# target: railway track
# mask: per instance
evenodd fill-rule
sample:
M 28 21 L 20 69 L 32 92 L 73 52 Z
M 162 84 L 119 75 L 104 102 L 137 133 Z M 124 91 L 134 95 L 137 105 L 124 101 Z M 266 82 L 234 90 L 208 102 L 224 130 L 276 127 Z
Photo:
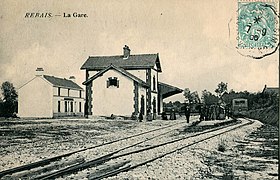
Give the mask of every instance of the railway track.
M 246 119 L 247 122 L 239 125 L 236 125 L 232 127 L 228 126 L 228 128 L 222 127 L 217 128 L 212 130 L 209 130 L 203 133 L 209 134 L 212 133 L 212 134 L 195 141 L 187 143 L 186 144 L 182 143 L 181 146 L 177 146 L 165 152 L 160 153 L 160 154 L 142 161 L 137 162 L 133 164 L 131 163 L 119 168 L 107 171 L 103 169 L 98 171 L 93 174 L 91 174 L 87 177 L 88 179 L 97 180 L 105 178 L 114 176 L 120 173 L 129 171 L 134 169 L 140 166 L 142 166 L 164 157 L 170 154 L 174 153 L 183 149 L 194 145 L 207 140 L 226 133 L 251 124 L 254 123 L 252 122 L 254 121 Z M 193 135 L 178 139 L 178 142 L 182 140 L 188 139 L 192 137 L 196 137 L 202 135 L 202 133 L 198 133 Z M 121 157 L 127 154 L 123 154 L 115 157 L 117 158 Z M 170 144 L 168 143 L 173 143 L 174 141 L 172 142 L 168 142 L 164 145 Z M 225 129 L 223 131 L 218 132 L 220 129 Z M 217 132 L 219 133 L 217 133 L 213 133 L 213 132 Z M 158 146 L 162 146 L 160 145 L 155 145 Z M 129 154 L 131 153 L 126 153 Z M 109 169 L 111 168 L 106 168 Z
M 180 122 L 175 124 L 174 124 L 154 129 L 136 134 L 122 138 L 107 142 L 93 146 L 86 148 L 67 153 L 50 158 L 42 160 L 28 164 L 21 166 L 5 170 L 0 172 L 0 178 L 17 173 L 24 172 L 22 171 L 30 170 L 41 167 L 50 165 L 51 163 L 59 161 L 71 156 L 76 155 L 76 159 L 79 159 L 81 155 L 78 153 L 82 153 L 90 150 L 94 152 L 97 148 L 105 148 L 109 150 L 108 146 L 113 145 L 117 143 L 124 143 L 128 140 L 132 141 L 136 141 L 135 145 L 140 144 L 151 139 L 167 134 L 185 125 L 185 122 Z M 141 137 L 145 139 L 143 140 L 137 141 L 136 138 L 141 138 Z M 152 134 L 150 138 L 146 138 L 145 136 L 150 135 L 148 134 Z M 54 167 L 60 167 L 59 165 L 55 164 Z M 84 163 L 80 159 L 79 163 Z M 76 162 L 77 161 L 73 161 L 74 166 Z M 47 170 L 52 168 L 46 167 L 46 168 Z M 7 177 L 7 179 L 13 178 L 11 177 Z M 197 120 L 199 119 L 194 119 Z M 128 148 L 130 147 L 125 147 Z M 121 148 L 124 149 L 126 148 Z
M 42 168 L 36 171 L 38 175 L 27 174 L 29 173 L 18 174 L 14 176 L 8 176 L 9 179 L 25 178 L 32 179 L 53 179 L 59 177 L 64 177 L 69 174 L 78 173 L 85 169 L 89 169 L 90 173 L 85 176 L 89 179 L 100 179 L 116 175 L 122 172 L 128 171 L 149 163 L 180 150 L 228 132 L 253 123 L 249 120 L 244 120 L 248 122 L 240 122 L 241 124 L 237 123 L 233 125 L 231 124 L 216 128 L 202 131 L 203 132 L 194 133 L 181 136 L 170 136 L 170 140 L 161 143 L 158 138 L 174 131 L 174 128 L 165 131 L 143 140 L 133 142 L 133 143 L 113 151 L 110 151 L 90 160 L 85 161 L 82 157 L 70 160 L 67 167 L 62 167 L 58 165 Z M 7 174 L 12 174 L 18 171 L 11 171 Z M 0 177 L 3 176 L 4 172 L 0 172 Z M 140 144 L 145 145 L 139 147 Z M 35 167 L 43 166 L 39 164 L 39 165 Z M 166 129 L 165 128 L 158 128 L 160 129 Z M 149 132 L 145 132 L 146 135 Z M 30 168 L 31 169 L 36 168 L 34 167 Z M 57 170 L 54 170 L 54 166 Z M 81 177 L 77 177 L 78 180 Z M 46 173 L 41 173 L 46 171 Z M 6 171 L 5 175 L 7 175 Z

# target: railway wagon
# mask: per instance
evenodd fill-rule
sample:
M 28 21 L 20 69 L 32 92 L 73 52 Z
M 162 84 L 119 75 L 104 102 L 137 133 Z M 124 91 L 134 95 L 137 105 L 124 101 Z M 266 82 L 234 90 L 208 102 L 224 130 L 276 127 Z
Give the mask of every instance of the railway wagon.
M 232 102 L 232 112 L 234 116 L 242 116 L 244 111 L 247 111 L 248 109 L 248 103 L 247 99 L 241 98 L 237 98 L 239 99 L 233 99 Z

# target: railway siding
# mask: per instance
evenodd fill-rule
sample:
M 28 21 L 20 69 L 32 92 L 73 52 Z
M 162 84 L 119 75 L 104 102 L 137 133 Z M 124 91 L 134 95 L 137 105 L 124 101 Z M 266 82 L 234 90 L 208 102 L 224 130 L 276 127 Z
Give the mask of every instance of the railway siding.
M 175 152 L 186 147 L 186 146 L 190 146 L 198 142 L 203 141 L 212 137 L 218 135 L 214 133 L 222 133 L 229 130 L 240 127 L 234 124 L 233 127 L 229 126 L 228 127 L 218 128 L 214 130 L 213 129 L 206 132 L 194 134 L 195 135 L 190 135 L 181 139 L 179 139 L 169 142 L 167 138 L 165 143 L 161 144 L 152 145 L 146 148 L 132 150 L 128 152 L 107 157 L 100 162 L 107 164 L 107 169 L 110 169 L 110 164 L 115 164 L 109 160 L 115 159 L 115 163 L 119 163 L 124 161 L 128 159 L 132 162 L 125 167 L 123 167 L 118 170 L 107 172 L 110 174 L 114 175 L 120 172 L 129 170 L 140 166 L 145 165 L 149 162 L 152 162 L 167 155 Z M 96 179 L 102 178 L 108 176 L 108 174 L 104 174 L 99 177 L 93 176 L 101 173 L 97 166 L 96 162 L 88 162 L 81 166 L 72 169 L 68 171 L 69 169 L 61 173 L 61 175 L 64 174 L 76 172 L 81 169 L 85 169 L 84 171 L 79 171 L 77 175 L 72 175 L 72 178 L 79 179 L 83 177 L 90 172 L 90 176 Z M 54 176 L 40 176 L 39 179 L 50 178 L 54 178 L 58 174 L 54 174 Z M 93 166 L 96 166 L 91 170 L 86 169 Z M 200 136 L 198 139 L 194 137 L 199 135 Z M 192 139 L 186 139 L 188 138 L 194 138 Z M 187 142 L 183 141 L 187 140 Z
M 220 170 L 222 169 L 217 170 L 215 166 L 207 163 L 209 157 L 213 158 L 213 154 L 221 154 L 228 157 L 220 164 L 228 164 L 229 159 L 236 158 L 232 156 L 232 148 L 236 143 L 236 141 L 242 141 L 246 136 L 250 132 L 254 131 L 262 125 L 258 122 L 253 121 L 255 122 L 250 125 L 229 132 L 212 138 L 208 140 L 180 150 L 137 168 L 127 172 L 123 172 L 113 177 L 107 179 L 122 179 L 126 178 L 131 179 L 193 179 L 222 179 L 228 176 L 230 171 L 227 169 Z M 227 150 L 224 152 L 217 151 L 218 147 L 221 143 L 221 141 L 226 141 Z M 236 177 L 242 177 L 241 175 L 236 174 Z
M 64 119 L 55 120 L 49 119 L 51 120 L 24 120 L 6 121 L 8 122 L 1 121 L 0 124 L 1 143 L 9 144 L 9 146 L 0 146 L 0 153 L 1 157 L 0 162 L 0 171 L 11 168 L 52 157 L 89 147 L 119 139 L 135 134 L 169 125 L 171 123 L 167 121 L 157 121 L 146 123 L 137 123 L 128 120 L 124 121 L 117 121 L 103 120 L 91 121 L 86 119 L 70 120 L 62 120 Z M 29 139 L 29 143 L 25 143 L 25 141 L 17 141 L 17 134 L 22 132 L 21 131 L 39 134 L 43 133 L 50 135 L 48 138 L 42 135 Z M 62 129 L 67 129 L 70 135 L 58 137 L 55 135 L 48 134 L 49 130 L 51 132 L 55 129 L 57 130 Z M 6 135 L 2 133 L 2 129 L 8 129 L 13 134 L 8 134 Z M 79 129 L 80 133 L 71 132 Z
M 153 130 L 146 133 L 142 130 L 139 136 L 129 138 L 96 147 L 83 150 L 62 158 L 60 161 L 54 161 L 45 166 L 32 169 L 28 171 L 23 171 L 10 175 L 6 175 L 3 179 L 16 179 L 26 177 L 34 179 L 51 179 L 55 178 L 62 179 L 81 179 L 85 178 L 92 179 L 100 179 L 108 177 L 110 179 L 122 179 L 131 177 L 133 179 L 147 179 L 151 178 L 160 179 L 176 179 L 195 178 L 200 179 L 204 177 L 222 178 L 232 175 L 232 168 L 226 168 L 222 172 L 214 168 L 209 168 L 209 157 L 223 145 L 225 153 L 229 151 L 229 146 L 225 146 L 228 139 L 237 143 L 246 144 L 245 134 L 254 131 L 260 124 L 250 120 L 244 119 L 239 120 L 231 120 L 208 123 L 210 122 L 195 123 L 186 125 L 185 121 L 176 121 L 170 122 L 171 125 L 164 127 L 162 126 L 153 132 Z M 216 162 L 223 166 L 226 161 Z M 230 154 L 224 154 L 227 156 L 233 156 Z M 155 169 L 163 169 L 159 172 Z M 211 152 L 210 155 L 204 151 Z M 192 119 L 193 122 L 198 119 Z M 165 163 L 169 166 L 166 167 Z M 171 165 L 175 167 L 169 167 Z
M 45 165 L 50 163 L 54 160 L 58 160 L 62 158 L 67 158 L 71 160 L 75 160 L 79 157 L 83 157 L 85 159 L 83 160 L 88 160 L 104 155 L 108 156 L 108 153 L 110 156 L 110 152 L 114 151 L 115 146 L 116 147 L 124 147 L 128 144 L 134 143 L 135 142 L 140 143 L 147 140 L 158 136 L 162 136 L 172 132 L 173 131 L 179 128 L 181 128 L 185 126 L 185 121 L 178 122 L 178 121 L 165 126 L 160 126 L 156 128 L 150 128 L 150 130 L 146 131 L 140 131 L 140 133 L 136 134 L 135 133 L 131 135 L 121 138 L 120 137 L 121 141 L 114 139 L 113 141 L 109 141 L 99 145 L 80 150 L 76 151 L 63 155 L 54 158 L 49 160 L 44 160 L 44 162 L 36 162 L 36 164 Z M 28 168 L 24 166 L 22 170 L 29 170 L 29 177 L 33 177 L 37 174 L 32 172 L 29 168 L 35 168 L 35 164 Z M 6 174 L 11 174 L 8 172 L 2 171 L 0 174 L 2 176 Z M 64 168 L 70 168 L 67 166 L 61 166 Z M 10 170 L 9 170 L 11 173 L 16 171 Z M 7 177 L 12 178 L 12 175 Z M 197 118 L 192 119 L 195 121 Z M 19 168 L 16 168 L 21 171 L 19 166 Z M 87 156 L 83 155 L 87 153 Z M 114 144 L 113 146 L 111 145 Z

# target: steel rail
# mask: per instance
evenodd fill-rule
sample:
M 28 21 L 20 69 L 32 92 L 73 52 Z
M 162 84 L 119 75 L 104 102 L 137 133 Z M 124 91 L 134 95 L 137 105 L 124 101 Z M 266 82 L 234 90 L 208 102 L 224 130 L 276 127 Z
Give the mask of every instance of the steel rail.
M 84 168 L 88 165 L 90 165 L 90 166 L 94 164 L 96 165 L 101 164 L 105 161 L 112 160 L 110 159 L 115 159 L 116 156 L 112 157 L 114 155 L 126 149 L 137 146 L 138 145 L 148 141 L 156 138 L 167 134 L 171 132 L 179 129 L 180 128 L 176 128 L 168 131 L 146 139 L 135 143 L 119 149 L 115 151 L 102 156 L 90 161 L 84 163 L 76 164 L 72 166 L 66 168 L 55 172 L 53 173 L 42 175 L 34 179 L 43 179 L 54 178 L 61 175 L 62 172 L 63 174 L 66 170 L 67 172 L 77 169 L 75 168 L 81 169 L 79 168 Z
M 8 169 L 0 172 L 0 178 L 6 175 L 11 174 L 12 174 L 23 171 L 28 170 L 42 166 L 50 164 L 52 162 L 57 161 L 65 157 L 67 157 L 77 153 L 103 146 L 111 144 L 125 140 L 143 135 L 153 132 L 157 131 L 171 127 L 181 124 L 186 123 L 184 122 L 180 122 L 175 124 L 174 124 L 158 128 L 147 131 L 133 135 L 122 138 L 115 140 L 92 146 L 87 148 L 85 148 L 67 153 L 49 158 L 38 161 L 24 165 Z
M 88 179 L 93 180 L 99 180 L 105 178 L 114 176 L 122 172 L 126 172 L 136 168 L 152 162 L 156 160 L 164 157 L 168 155 L 176 152 L 181 150 L 199 143 L 210 139 L 215 137 L 229 132 L 240 128 L 251 124 L 254 123 L 252 122 L 254 121 L 246 119 L 250 122 L 248 122 L 246 123 L 228 130 L 224 131 L 219 133 L 205 138 L 194 142 L 176 149 L 168 152 L 161 155 L 145 161 L 134 165 L 133 166 L 129 165 L 130 166 L 125 167 L 115 170 L 109 172 L 98 176 L 94 176 Z
M 65 175 L 77 172 L 81 170 L 99 165 L 104 163 L 110 160 L 115 159 L 129 155 L 134 154 L 152 149 L 163 146 L 171 144 L 190 138 L 198 136 L 202 134 L 208 133 L 212 132 L 217 131 L 226 127 L 232 126 L 232 124 L 228 124 L 230 125 L 221 126 L 217 127 L 216 128 L 200 132 L 186 137 L 180 138 L 162 143 L 147 147 L 143 148 L 142 148 L 128 152 L 114 156 L 113 155 L 121 151 L 117 150 L 108 154 L 99 157 L 81 164 L 70 166 L 52 173 L 47 174 L 36 177 L 35 179 L 51 179 Z

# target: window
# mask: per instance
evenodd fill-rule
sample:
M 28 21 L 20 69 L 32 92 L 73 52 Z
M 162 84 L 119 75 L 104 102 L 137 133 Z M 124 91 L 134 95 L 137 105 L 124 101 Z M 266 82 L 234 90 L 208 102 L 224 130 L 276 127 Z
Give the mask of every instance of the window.
M 243 100 L 238 100 L 240 101 L 235 101 L 235 105 L 241 105 L 245 104 L 245 101 Z
M 65 112 L 67 112 L 67 101 L 63 101 L 65 102 Z
M 68 89 L 68 98 L 70 95 L 70 89 Z
M 153 90 L 156 91 L 156 79 L 154 75 L 153 78 Z
M 60 105 L 61 107 L 61 104 L 59 100 L 58 103 L 58 112 L 61 112 Z
M 115 87 L 119 88 L 119 79 L 118 81 L 117 77 L 109 77 L 107 81 L 107 88 L 111 86 L 115 86 Z
M 79 102 L 79 112 L 83 111 L 82 110 L 82 104 L 83 103 Z
M 79 97 L 82 98 L 82 91 L 80 89 L 79 93 Z
M 73 102 L 70 102 L 70 112 L 73 112 Z
M 59 86 L 58 88 L 58 96 L 60 96 L 61 92 L 61 88 Z

